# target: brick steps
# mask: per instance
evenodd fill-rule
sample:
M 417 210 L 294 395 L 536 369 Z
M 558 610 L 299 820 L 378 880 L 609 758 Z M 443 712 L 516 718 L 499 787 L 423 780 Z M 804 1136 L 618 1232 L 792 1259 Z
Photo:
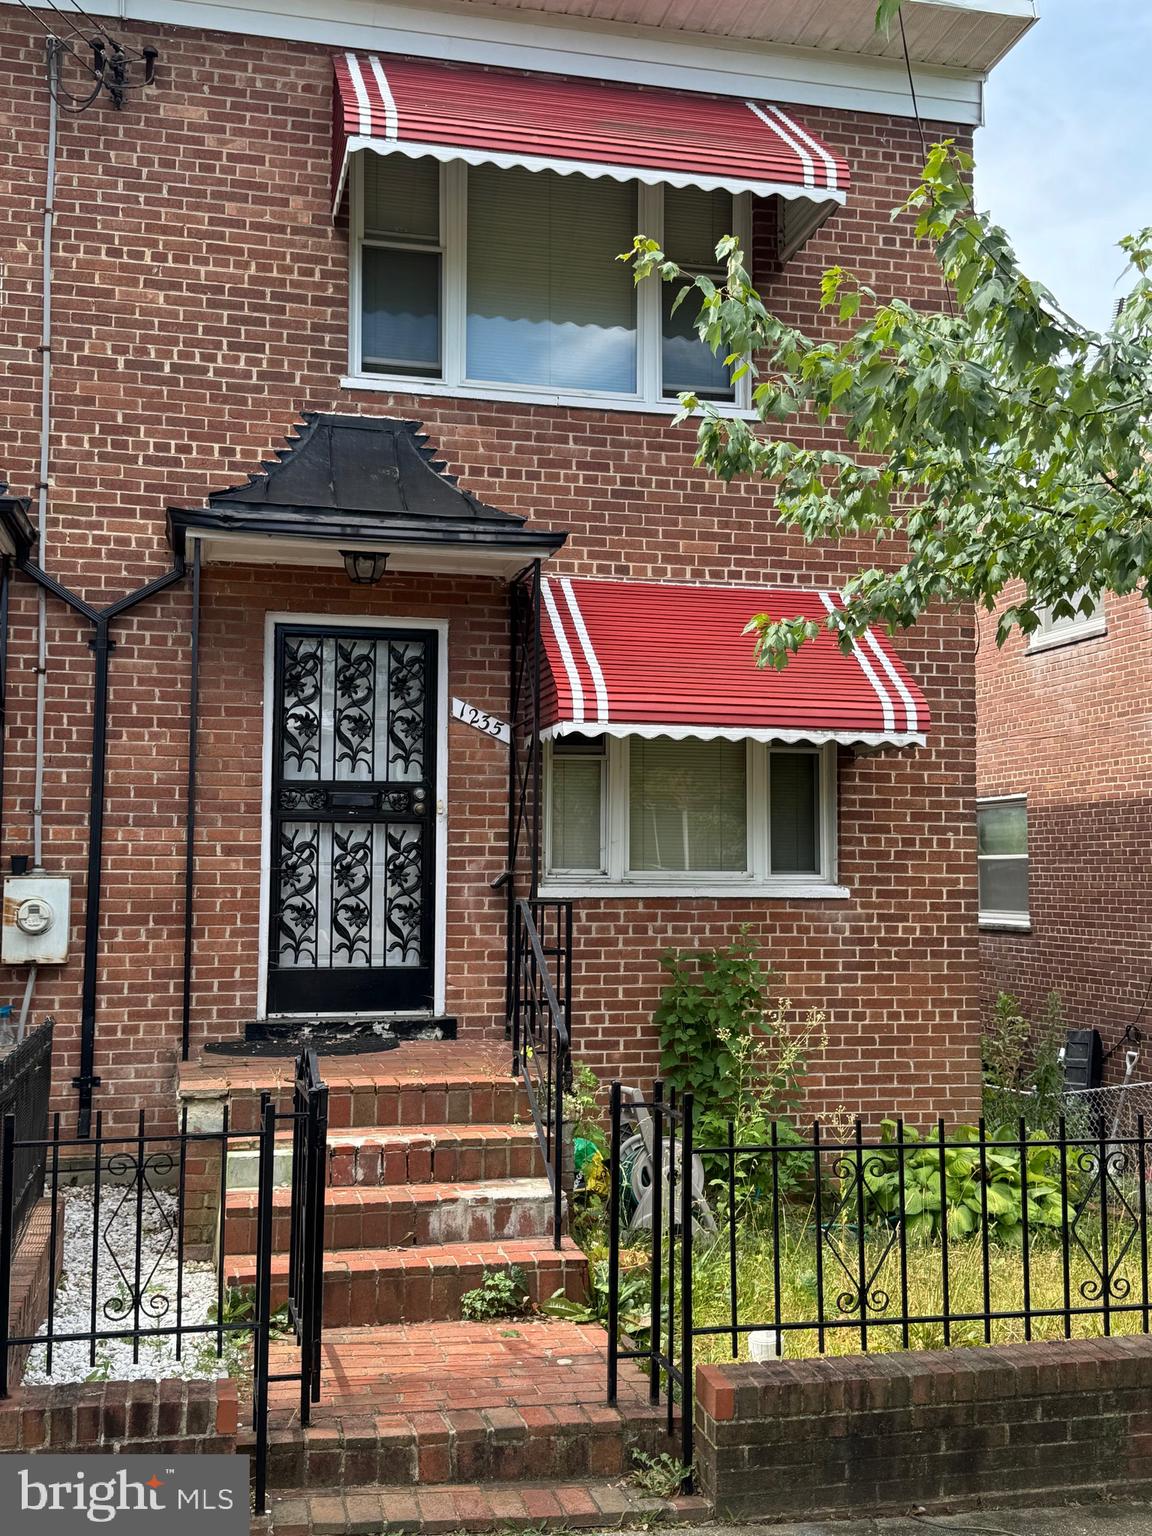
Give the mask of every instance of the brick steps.
M 379 1536 L 383 1533 L 410 1533 L 414 1536 L 445 1536 L 449 1533 L 619 1528 L 629 1526 L 647 1527 L 655 1523 L 701 1523 L 710 1517 L 708 1502 L 702 1498 L 653 1499 L 618 1481 L 585 1482 L 525 1481 L 500 1485 L 426 1485 L 419 1487 L 368 1486 L 273 1495 L 268 1528 L 272 1536 Z
M 587 1292 L 587 1261 L 579 1248 L 566 1237 L 560 1250 L 554 1249 L 549 1238 L 397 1249 L 335 1250 L 324 1254 L 324 1321 L 328 1327 L 459 1319 L 461 1295 L 479 1286 L 486 1270 L 504 1270 L 511 1264 L 521 1269 L 530 1299 L 536 1303 L 548 1299 L 557 1289 L 578 1300 Z M 235 1255 L 227 1268 L 227 1284 L 245 1287 L 254 1286 L 256 1273 L 253 1254 Z M 272 1284 L 273 1306 L 278 1307 L 287 1300 L 288 1255 L 280 1252 L 273 1257 Z
M 330 1188 L 325 1197 L 324 1245 L 329 1250 L 390 1248 L 542 1238 L 550 1231 L 552 1200 L 548 1179 L 523 1179 L 503 1181 Z M 257 1245 L 257 1193 L 253 1190 L 233 1190 L 227 1195 L 224 1231 L 225 1251 L 230 1254 L 252 1253 Z M 290 1240 L 291 1191 L 287 1187 L 273 1192 L 273 1249 L 286 1250 Z
M 508 1075 L 506 1050 L 440 1043 L 406 1045 L 394 1052 L 374 1056 L 322 1058 L 322 1075 L 329 1089 L 329 1125 L 331 1129 L 398 1127 L 409 1129 L 455 1125 L 531 1125 L 530 1111 L 523 1087 Z M 267 1091 L 283 1107 L 287 1107 L 292 1091 L 294 1065 L 290 1060 L 206 1057 L 181 1065 L 178 1094 L 193 1115 L 228 1103 L 231 1128 L 241 1131 L 257 1130 L 261 1095 Z
M 330 1130 L 328 1137 L 328 1184 L 333 1190 L 341 1187 L 504 1180 L 536 1177 L 540 1170 L 540 1152 L 533 1123 L 521 1124 L 428 1125 L 415 1128 L 354 1128 Z M 256 1188 L 258 1156 L 256 1147 L 236 1143 L 229 1155 L 228 1189 Z M 277 1139 L 276 1184 L 287 1185 L 290 1175 L 291 1133 L 281 1133 Z
M 271 1407 L 271 1468 L 273 1485 L 280 1488 L 388 1485 L 623 1476 L 631 1466 L 633 1450 L 658 1451 L 665 1448 L 664 1411 L 647 1404 L 646 1383 L 637 1371 L 624 1373 L 620 1408 L 604 1404 L 605 1336 L 601 1330 L 549 1319 L 510 1318 L 497 1323 L 449 1322 L 394 1327 L 329 1330 L 324 1339 L 322 1366 L 325 1390 L 308 1429 L 300 1427 L 295 1394 L 284 1388 L 274 1392 Z M 283 1365 L 293 1364 L 286 1346 Z

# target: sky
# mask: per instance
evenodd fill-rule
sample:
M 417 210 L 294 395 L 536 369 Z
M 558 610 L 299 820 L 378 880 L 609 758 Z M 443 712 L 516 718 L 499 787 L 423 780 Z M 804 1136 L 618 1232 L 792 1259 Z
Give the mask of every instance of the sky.
M 1125 292 L 1125 257 L 1115 246 L 1120 237 L 1152 224 L 1152 0 L 1037 0 L 1041 19 L 992 73 L 986 91 L 985 124 L 976 137 L 977 203 L 1007 229 L 1026 273 L 1044 283 L 1075 318 L 1099 330 L 1110 323 L 1117 299 Z

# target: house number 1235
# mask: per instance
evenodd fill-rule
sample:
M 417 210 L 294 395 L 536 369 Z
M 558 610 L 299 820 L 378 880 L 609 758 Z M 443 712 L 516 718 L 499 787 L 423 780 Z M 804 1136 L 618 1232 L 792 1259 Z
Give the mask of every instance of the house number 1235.
M 508 724 L 497 717 L 458 698 L 452 698 L 452 713 L 454 718 L 496 739 L 506 743 L 510 741 L 510 729 Z

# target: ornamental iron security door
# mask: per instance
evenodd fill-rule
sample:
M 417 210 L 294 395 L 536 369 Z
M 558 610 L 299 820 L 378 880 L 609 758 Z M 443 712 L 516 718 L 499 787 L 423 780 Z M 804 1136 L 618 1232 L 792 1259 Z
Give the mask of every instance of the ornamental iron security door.
M 276 627 L 271 792 L 272 857 L 267 1011 L 272 1014 L 427 1011 L 433 1008 L 437 636 L 435 632 L 284 625 Z

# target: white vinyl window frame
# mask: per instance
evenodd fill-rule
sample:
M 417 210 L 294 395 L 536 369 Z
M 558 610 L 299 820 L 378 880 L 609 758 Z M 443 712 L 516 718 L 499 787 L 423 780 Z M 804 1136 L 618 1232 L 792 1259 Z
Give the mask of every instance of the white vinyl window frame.
M 977 817 L 982 809 L 999 805 L 1017 805 L 1023 808 L 1025 815 L 1025 854 L 981 854 L 977 846 L 977 863 L 978 881 L 980 868 L 984 863 L 1000 861 L 1024 862 L 1030 875 L 1030 855 L 1027 850 L 1027 794 L 1021 794 L 977 797 Z M 1030 932 L 1032 925 L 1030 910 L 1016 911 L 986 908 L 981 901 L 978 914 L 978 924 L 982 929 L 1024 932 Z
M 544 875 L 540 895 L 559 897 L 661 896 L 691 898 L 751 895 L 797 899 L 848 899 L 852 892 L 837 882 L 837 758 L 835 744 L 813 747 L 747 741 L 747 786 L 748 869 L 738 872 L 630 871 L 628 867 L 630 843 L 630 738 L 606 736 L 601 814 L 602 835 L 601 872 L 555 870 L 552 866 L 552 796 L 553 742 L 544 742 L 543 765 Z M 809 754 L 820 759 L 820 804 L 819 813 L 820 869 L 812 872 L 780 873 L 771 870 L 770 829 L 770 758 L 774 753 Z
M 364 150 L 353 157 L 349 172 L 349 372 L 340 382 L 342 388 L 383 392 L 675 414 L 680 409 L 677 400 L 662 394 L 662 282 L 654 277 L 637 285 L 637 390 L 627 393 L 539 388 L 529 385 L 496 384 L 468 378 L 466 362 L 468 166 L 462 161 L 443 162 L 440 167 L 440 242 L 406 247 L 404 240 L 370 239 L 369 244 L 441 252 L 441 376 L 433 379 L 420 374 L 366 373 L 362 364 L 362 249 L 364 242 Z M 663 238 L 663 187 L 636 183 L 637 195 L 637 231 L 658 240 Z M 720 413 L 750 417 L 752 380 L 747 374 L 736 383 L 734 401 L 712 401 Z M 751 239 L 751 195 L 738 193 L 734 198 L 734 231 L 747 254 Z
M 1028 638 L 1028 653 L 1032 654 L 1101 636 L 1107 633 L 1107 621 L 1103 596 L 1097 597 L 1093 611 L 1087 614 L 1078 611 L 1070 616 L 1056 617 L 1048 606 L 1039 608 L 1040 625 Z M 1077 603 L 1086 595 L 1086 588 L 1074 594 L 1073 601 Z

